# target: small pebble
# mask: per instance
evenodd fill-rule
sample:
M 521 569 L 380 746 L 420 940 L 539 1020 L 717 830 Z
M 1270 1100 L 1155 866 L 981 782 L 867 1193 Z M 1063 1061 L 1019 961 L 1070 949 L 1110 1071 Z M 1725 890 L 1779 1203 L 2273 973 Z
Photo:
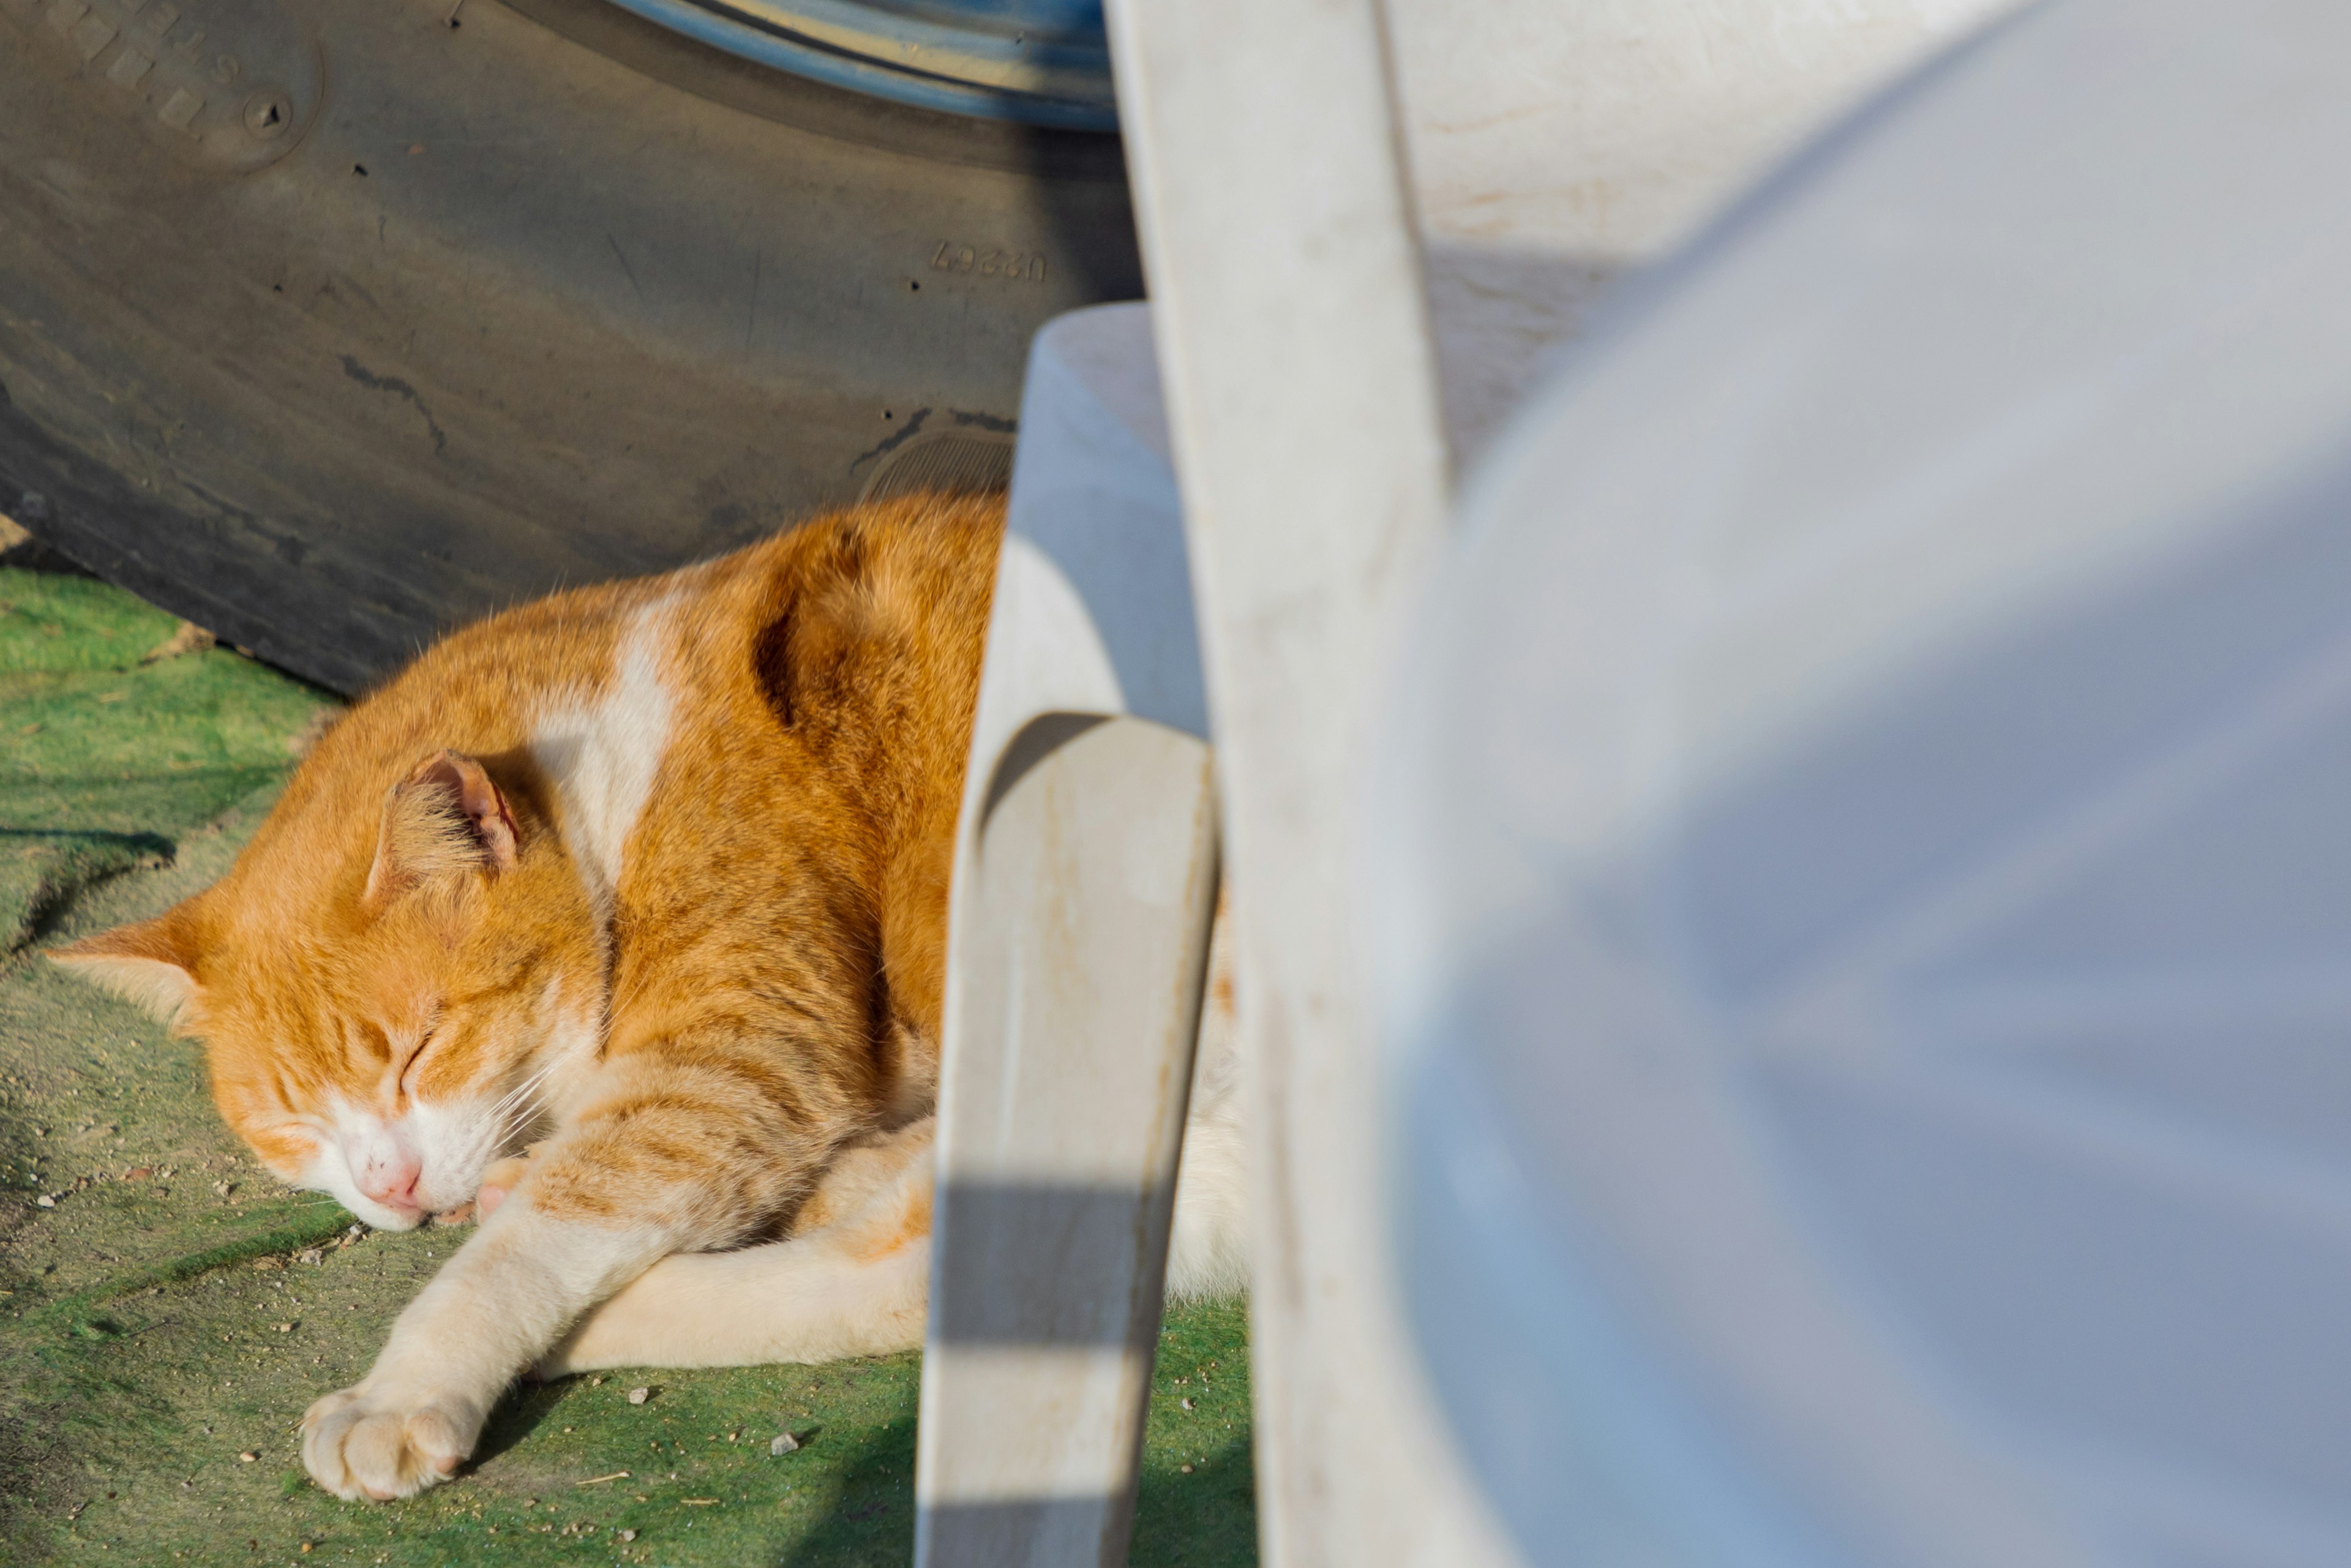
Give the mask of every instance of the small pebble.
M 248 1463 L 256 1462 L 260 1456 L 256 1450 L 246 1450 L 241 1452 L 236 1456 L 240 1461 Z
M 45 1208 L 56 1208 L 56 1200 L 54 1197 L 46 1194 L 37 1197 L 36 1200 L 37 1206 Z
M 275 1325 L 277 1332 L 283 1333 L 290 1333 L 294 1325 L 290 1322 L 281 1322 Z
M 630 1390 L 627 1396 L 629 1403 L 634 1406 L 641 1406 L 646 1403 L 651 1396 L 650 1387 L 639 1386 Z
M 1179 1469 L 1181 1473 L 1188 1475 L 1194 1473 L 1194 1466 L 1187 1463 L 1180 1466 Z
M 794 1435 L 788 1431 L 778 1434 L 771 1441 L 768 1449 L 771 1456 L 780 1456 L 796 1450 L 801 1446 Z
M 623 1529 L 616 1531 L 618 1539 L 624 1542 L 632 1542 L 637 1537 L 637 1531 L 633 1529 Z
M 1179 1400 L 1180 1408 L 1189 1412 L 1195 1408 L 1194 1401 L 1187 1396 Z

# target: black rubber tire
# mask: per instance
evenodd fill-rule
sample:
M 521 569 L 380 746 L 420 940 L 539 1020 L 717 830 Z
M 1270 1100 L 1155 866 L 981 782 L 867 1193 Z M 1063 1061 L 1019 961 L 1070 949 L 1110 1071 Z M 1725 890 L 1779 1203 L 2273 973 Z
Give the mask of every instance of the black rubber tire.
M 661 568 L 730 548 L 857 493 L 876 465 L 908 438 L 959 426 L 1009 429 L 1029 336 L 1057 312 L 1142 290 L 1117 141 L 929 115 L 734 62 L 594 0 L 0 0 L 0 509 L 75 560 L 287 668 L 346 692 L 383 675 L 445 625 L 555 586 Z

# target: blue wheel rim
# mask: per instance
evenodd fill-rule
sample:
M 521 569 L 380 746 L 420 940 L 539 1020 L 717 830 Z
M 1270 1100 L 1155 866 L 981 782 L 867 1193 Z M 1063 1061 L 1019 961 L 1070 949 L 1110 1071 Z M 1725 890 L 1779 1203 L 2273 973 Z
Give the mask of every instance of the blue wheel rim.
M 837 87 L 937 111 L 1069 130 L 1113 131 L 1117 124 L 1102 0 L 614 0 L 645 18 L 737 56 Z

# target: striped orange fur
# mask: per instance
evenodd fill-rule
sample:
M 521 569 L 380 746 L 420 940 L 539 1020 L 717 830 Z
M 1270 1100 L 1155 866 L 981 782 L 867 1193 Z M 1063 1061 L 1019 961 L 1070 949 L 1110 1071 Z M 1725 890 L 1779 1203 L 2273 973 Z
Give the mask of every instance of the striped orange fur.
M 160 918 L 67 946 L 55 956 L 161 1008 L 207 1045 L 220 1112 L 281 1176 L 333 1192 L 371 1224 L 399 1228 L 474 1199 L 486 1166 L 529 1137 L 548 1138 L 518 1189 L 414 1308 L 501 1244 L 586 1232 L 592 1241 L 504 1289 L 546 1295 L 537 1320 L 483 1361 L 470 1388 L 408 1390 L 385 1413 L 421 1434 L 415 1443 L 369 1430 L 363 1413 L 324 1454 L 314 1411 L 311 1469 L 347 1495 L 412 1491 L 456 1462 L 498 1387 L 549 1347 L 582 1310 L 667 1253 L 729 1247 L 786 1230 L 839 1155 L 926 1115 L 936 1083 L 947 879 L 1001 519 L 999 502 L 915 498 L 828 517 L 731 556 L 663 577 L 562 593 L 455 632 L 351 710 L 318 745 L 225 879 Z M 397 1382 L 406 1319 L 363 1389 Z

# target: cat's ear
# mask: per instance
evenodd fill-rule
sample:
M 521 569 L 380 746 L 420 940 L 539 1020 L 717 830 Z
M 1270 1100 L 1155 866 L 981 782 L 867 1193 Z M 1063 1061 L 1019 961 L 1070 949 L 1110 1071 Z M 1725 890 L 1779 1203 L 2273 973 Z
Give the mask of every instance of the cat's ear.
M 193 923 L 183 904 L 155 918 L 122 926 L 76 941 L 47 954 L 51 960 L 78 973 L 137 1004 L 168 1023 L 173 1020 L 197 998 L 198 988 L 194 974 L 198 955 Z
M 503 793 L 475 758 L 446 749 L 424 760 L 387 793 L 377 847 L 363 896 L 371 906 L 379 906 L 414 886 L 452 873 L 471 873 L 495 875 L 513 868 L 518 857 L 518 837 L 513 814 Z

